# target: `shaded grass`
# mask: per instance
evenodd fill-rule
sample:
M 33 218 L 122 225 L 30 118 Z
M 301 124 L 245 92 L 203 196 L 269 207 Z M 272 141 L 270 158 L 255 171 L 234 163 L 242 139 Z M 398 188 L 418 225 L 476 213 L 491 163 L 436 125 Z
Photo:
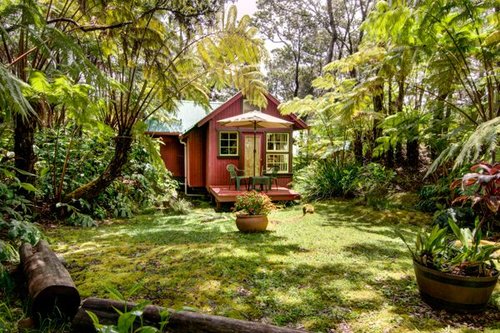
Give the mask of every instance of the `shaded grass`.
M 393 232 L 397 228 L 406 236 L 412 237 L 419 227 L 430 222 L 427 215 L 399 210 L 375 211 L 351 201 L 330 201 L 315 204 L 316 214 L 302 217 L 301 207 L 288 208 L 270 214 L 270 231 L 260 234 L 244 234 L 237 232 L 232 215 L 228 213 L 219 214 L 208 208 L 195 209 L 187 216 L 150 215 L 138 217 L 128 221 L 118 221 L 92 229 L 60 228 L 47 233 L 55 250 L 63 254 L 69 264 L 68 268 L 82 296 L 108 296 L 104 288 L 111 285 L 124 292 L 137 282 L 144 286 L 134 298 L 146 299 L 156 304 L 177 309 L 185 307 L 195 308 L 202 312 L 318 331 L 393 332 L 419 331 L 430 332 L 460 332 L 465 330 L 480 331 L 484 328 L 500 328 L 498 289 L 486 314 L 464 317 L 433 311 L 420 301 L 414 280 L 411 261 L 403 244 Z

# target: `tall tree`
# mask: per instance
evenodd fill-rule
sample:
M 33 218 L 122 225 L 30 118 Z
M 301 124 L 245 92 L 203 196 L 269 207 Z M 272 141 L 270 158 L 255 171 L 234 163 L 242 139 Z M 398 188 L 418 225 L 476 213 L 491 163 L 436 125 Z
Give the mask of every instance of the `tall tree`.
M 324 63 L 322 46 L 325 42 L 325 32 L 321 25 L 321 21 L 317 20 L 305 2 L 293 0 L 278 1 L 264 0 L 257 1 L 256 25 L 266 37 L 281 47 L 273 52 L 274 60 L 267 65 L 271 70 L 268 76 L 271 85 L 280 88 L 277 95 L 282 98 L 303 97 L 308 93 L 312 77 L 319 74 Z M 284 79 L 294 83 L 287 86 L 279 85 Z M 310 71 L 314 75 L 306 75 Z
M 363 32 L 359 29 L 361 24 L 367 16 L 372 5 L 373 0 L 332 0 L 322 1 L 316 0 L 307 2 L 294 0 L 280 1 L 261 0 L 257 2 L 258 7 L 256 24 L 267 37 L 278 45 L 267 64 L 268 73 L 267 77 L 270 84 L 271 91 L 285 100 L 295 97 L 303 97 L 309 94 L 317 94 L 311 84 L 314 77 L 321 75 L 323 66 L 334 60 L 340 59 L 357 51 Z
M 120 11 L 130 23 L 110 34 L 103 34 L 97 37 L 105 48 L 100 49 L 101 68 L 108 73 L 117 84 L 107 86 L 103 98 L 107 101 L 106 118 L 107 124 L 116 130 L 114 155 L 106 169 L 98 178 L 68 194 L 64 200 L 93 199 L 118 176 L 127 161 L 132 141 L 145 127 L 140 125 L 156 112 L 162 109 L 172 110 L 179 99 L 193 99 L 202 104 L 208 104 L 209 87 L 233 85 L 240 89 L 249 101 L 259 106 L 263 106 L 265 102 L 264 89 L 258 66 L 262 52 L 262 42 L 256 38 L 256 30 L 249 26 L 250 20 L 247 16 L 237 22 L 235 7 L 231 7 L 227 18 L 223 24 L 213 16 L 214 23 L 206 25 L 202 22 L 210 13 L 216 14 L 214 3 L 201 1 L 196 8 L 164 1 L 151 3 L 144 3 L 140 6 L 121 3 Z M 124 18 L 120 17 L 117 22 L 113 22 L 114 12 L 100 18 L 104 21 L 118 26 L 124 22 Z M 93 16 L 91 11 L 88 16 Z
M 408 5 L 405 1 L 378 2 L 363 24 L 364 37 L 359 50 L 351 55 L 327 65 L 322 76 L 314 81 L 315 87 L 323 92 L 318 98 L 299 100 L 284 104 L 283 111 L 303 110 L 313 117 L 321 117 L 332 109 L 340 121 L 330 125 L 332 134 L 339 130 L 352 122 L 349 140 L 352 144 L 354 154 L 359 161 L 361 152 L 370 152 L 370 136 L 376 139 L 379 145 L 376 150 L 388 152 L 387 156 L 392 160 L 395 147 L 406 145 L 406 159 L 409 167 L 418 166 L 421 144 L 444 148 L 435 160 L 431 170 L 444 161 L 455 158 L 455 166 L 488 156 L 495 160 L 499 127 L 500 106 L 497 57 L 498 31 L 494 24 L 497 14 L 494 2 L 486 1 L 479 3 L 467 0 L 459 2 L 451 1 L 421 1 Z M 435 134 L 442 135 L 445 127 L 447 144 L 434 144 Z M 365 127 L 355 127 L 361 118 L 372 122 L 368 132 Z M 429 128 L 428 123 L 431 118 L 433 126 Z M 397 160 L 403 160 L 402 155 L 396 156 Z M 397 154 L 404 149 L 395 149 Z M 360 140 L 364 141 L 362 146 L 358 145 Z
M 234 86 L 242 90 L 249 100 L 260 107 L 265 103 L 264 87 L 258 67 L 262 52 L 262 41 L 256 37 L 256 29 L 251 27 L 249 17 L 237 21 L 235 7 L 231 8 L 226 20 L 221 20 L 221 1 L 212 0 L 182 1 L 145 0 L 128 2 L 116 1 L 60 1 L 40 2 L 32 0 L 11 1 L 0 7 L 0 21 L 2 80 L 11 77 L 28 87 L 24 94 L 29 97 L 33 112 L 20 112 L 15 123 L 15 152 L 20 175 L 33 174 L 35 158 L 34 149 L 34 136 L 37 126 L 52 123 L 56 111 L 58 119 L 80 126 L 77 113 L 93 109 L 92 120 L 106 124 L 115 134 L 115 147 L 114 154 L 104 172 L 96 179 L 64 196 L 64 200 L 92 199 L 110 184 L 120 173 L 127 160 L 131 144 L 144 130 L 144 122 L 160 109 L 173 110 L 177 99 L 192 98 L 202 104 L 208 104 L 208 87 Z M 68 106 L 77 84 L 88 83 L 87 102 L 76 106 L 75 117 L 68 118 Z M 66 89 L 60 89 L 59 93 L 70 98 L 54 99 L 49 89 L 58 79 L 67 82 Z M 90 103 L 95 103 L 98 108 L 87 108 Z

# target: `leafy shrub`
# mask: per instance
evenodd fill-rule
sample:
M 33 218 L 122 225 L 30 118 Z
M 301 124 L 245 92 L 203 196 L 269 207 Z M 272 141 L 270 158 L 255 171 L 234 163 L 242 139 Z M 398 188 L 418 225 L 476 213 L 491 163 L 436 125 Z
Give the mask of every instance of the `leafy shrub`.
M 391 184 L 395 176 L 395 172 L 386 168 L 380 164 L 375 163 L 371 163 L 362 167 L 360 173 L 357 178 L 358 186 L 358 196 L 362 196 L 368 205 L 379 208 L 384 208 L 387 204 L 387 196 L 390 190 Z
M 345 196 L 353 193 L 357 187 L 354 184 L 359 172 L 359 167 L 354 165 L 350 165 L 343 167 L 333 161 L 325 159 L 316 161 L 298 172 L 296 176 L 296 187 L 306 200 L 323 199 Z
M 129 156 L 129 163 L 125 166 L 121 177 L 117 179 L 102 193 L 96 198 L 90 202 L 80 200 L 64 204 L 60 203 L 56 205 L 58 209 L 64 209 L 63 215 L 67 217 L 66 221 L 71 225 L 90 226 L 95 225 L 94 219 L 103 219 L 109 217 L 128 218 L 165 200 L 175 197 L 177 184 L 165 168 L 159 156 L 153 157 L 154 153 L 144 147 L 154 147 L 150 138 L 143 138 L 143 141 L 134 143 Z M 103 172 L 112 155 L 113 149 L 111 137 L 104 131 L 77 131 L 78 140 L 73 139 L 74 135 L 69 135 L 73 128 L 57 130 L 48 129 L 41 132 L 37 138 L 39 160 L 36 165 L 41 196 L 45 202 L 59 202 L 64 195 L 93 180 Z
M 16 240 L 20 242 L 27 242 L 31 244 L 36 244 L 40 238 L 41 234 L 34 224 L 25 220 L 20 221 L 15 219 L 11 219 L 10 221 L 0 221 L 0 229 L 7 231 L 7 237 L 12 240 Z
M 488 229 L 492 229 L 494 221 L 498 221 L 500 209 L 500 163 L 490 164 L 483 162 L 472 166 L 470 173 L 466 173 L 461 179 L 456 180 L 452 183 L 451 188 L 456 188 L 460 187 L 461 191 L 461 195 L 454 199 L 452 203 L 471 203 L 471 207 L 475 210 L 482 224 L 488 223 Z
M 250 191 L 236 197 L 235 208 L 236 211 L 251 215 L 266 215 L 270 213 L 275 207 L 268 196 L 264 193 L 260 193 L 256 191 Z
M 500 184 L 500 163 L 496 166 L 485 163 L 481 163 L 471 167 L 471 172 L 457 171 L 447 177 L 443 177 L 439 179 L 436 185 L 432 185 L 424 186 L 420 193 L 421 200 L 417 207 L 425 211 L 434 211 L 434 224 L 444 227 L 448 225 L 448 219 L 453 218 L 459 226 L 473 227 L 475 221 L 479 216 L 482 225 L 486 225 L 490 231 L 495 227 L 494 223 L 498 220 L 498 207 L 500 207 L 500 197 L 497 192 L 499 187 L 495 182 Z M 458 178 L 456 173 L 465 174 L 463 177 Z M 455 203 L 461 203 L 461 206 L 455 205 L 451 207 Z
M 440 209 L 439 207 L 449 205 L 451 201 L 451 197 L 452 193 L 449 186 L 451 182 L 452 178 L 448 177 L 440 177 L 435 184 L 431 184 L 422 186 L 418 193 L 420 199 L 418 203 L 416 208 L 422 211 L 427 212 L 434 212 Z
M 354 164 L 350 164 L 343 166 L 332 160 L 319 160 L 300 171 L 296 178 L 297 188 L 306 200 L 325 199 L 335 197 L 362 197 L 369 205 L 376 205 L 383 201 L 383 198 L 387 195 L 390 184 L 395 177 L 395 173 L 376 163 L 371 163 L 365 166 L 361 166 Z
M 33 192 L 37 190 L 30 184 L 24 184 L 15 176 L 12 157 L 14 156 L 10 152 L 0 151 L 0 283 L 0 288 L 10 289 L 12 285 L 7 272 L 3 264 L 6 262 L 17 262 L 19 259 L 17 249 L 22 242 L 28 242 L 35 245 L 41 237 L 41 233 L 31 221 L 31 202 L 19 193 L 21 189 Z
M 448 219 L 454 219 L 457 224 L 462 227 L 474 227 L 474 222 L 476 217 L 474 212 L 471 207 L 459 207 L 447 208 L 443 205 L 437 204 L 438 210 L 434 212 L 433 219 L 433 224 L 442 227 L 448 227 Z

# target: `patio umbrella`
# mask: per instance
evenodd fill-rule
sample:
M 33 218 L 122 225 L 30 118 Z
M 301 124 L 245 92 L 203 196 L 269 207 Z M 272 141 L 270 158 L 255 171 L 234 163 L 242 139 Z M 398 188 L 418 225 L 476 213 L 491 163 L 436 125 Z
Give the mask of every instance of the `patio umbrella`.
M 290 127 L 293 123 L 289 121 L 269 115 L 259 111 L 251 111 L 253 112 L 248 112 L 238 115 L 220 120 L 217 122 L 221 125 L 227 127 L 235 127 L 252 128 L 254 129 L 253 144 L 253 175 L 255 178 L 256 154 L 256 128 L 286 128 Z

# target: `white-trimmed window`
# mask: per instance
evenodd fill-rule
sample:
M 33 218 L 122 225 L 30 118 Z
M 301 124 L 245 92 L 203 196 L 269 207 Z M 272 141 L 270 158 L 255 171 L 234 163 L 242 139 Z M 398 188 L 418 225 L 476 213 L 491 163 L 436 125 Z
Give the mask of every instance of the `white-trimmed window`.
M 267 151 L 270 152 L 284 152 L 289 153 L 289 133 L 267 133 L 266 137 L 267 147 Z
M 239 137 L 238 132 L 232 131 L 220 131 L 219 134 L 219 156 L 238 156 L 239 148 Z
M 289 133 L 266 133 L 266 170 L 270 170 L 273 166 L 278 168 L 278 173 L 289 173 L 289 158 L 290 154 L 289 143 Z
M 289 171 L 289 154 L 266 154 L 266 164 L 268 172 L 272 167 L 277 167 L 278 169 L 278 173 L 288 173 Z

